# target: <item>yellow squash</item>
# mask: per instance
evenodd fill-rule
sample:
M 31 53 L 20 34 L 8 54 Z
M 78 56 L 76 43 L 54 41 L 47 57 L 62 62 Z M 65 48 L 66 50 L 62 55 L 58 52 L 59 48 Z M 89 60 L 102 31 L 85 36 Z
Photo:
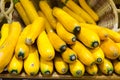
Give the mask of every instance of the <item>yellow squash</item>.
M 75 44 L 71 45 L 71 47 L 77 54 L 78 59 L 84 64 L 88 66 L 93 65 L 95 62 L 94 56 L 92 54 L 81 42 L 77 41 L 76 40 Z
M 108 33 L 103 27 L 93 24 L 84 23 L 80 23 L 80 26 L 83 27 L 87 28 L 91 30 L 96 33 L 97 33 L 98 37 L 99 35 L 100 40 L 106 40 L 108 37 Z
M 0 69 L 4 68 L 7 64 L 8 66 L 8 64 L 10 61 L 13 55 L 16 44 L 19 36 L 21 32 L 21 28 L 22 30 L 20 23 L 18 22 L 12 22 L 10 25 L 9 33 L 6 39 L 2 45 L 0 47 L 0 56 L 1 54 L 0 59 Z
M 0 31 L 1 35 L 0 42 L 0 47 L 2 45 L 8 36 L 9 34 L 9 28 L 10 24 L 6 23 L 4 23 L 1 28 L 1 33 Z
M 44 26 L 45 22 L 44 18 L 42 17 L 37 17 L 33 22 L 31 25 L 30 31 L 29 32 L 26 37 L 25 43 L 28 45 L 32 45 L 35 41 L 36 39 L 39 35 L 45 28 Z
M 113 73 L 114 67 L 113 69 L 113 64 L 112 63 L 109 59 L 105 58 L 103 62 L 104 63 L 99 64 L 98 66 L 101 72 L 107 75 L 109 75 Z
M 53 15 L 52 10 L 52 9 L 47 2 L 48 1 L 42 0 L 40 1 L 39 2 L 39 6 L 41 10 L 44 14 L 46 17 L 48 21 L 51 25 L 53 28 L 54 29 L 56 29 L 57 20 L 56 19 Z
M 92 75 L 96 75 L 98 72 L 98 66 L 96 64 L 89 66 L 85 66 L 85 69 L 88 74 Z
M 116 60 L 115 60 L 111 63 L 113 63 L 113 65 L 115 73 L 120 74 L 120 61 Z
M 109 37 L 114 41 L 116 42 L 120 42 L 120 34 L 117 32 L 113 30 L 107 28 L 103 28 L 107 31 L 108 35 L 108 37 Z
M 110 59 L 116 59 L 120 56 L 120 52 L 119 48 L 116 44 L 112 39 L 108 38 L 107 40 L 102 41 L 100 46 L 105 55 L 105 57 L 109 58 Z
M 23 60 L 18 59 L 14 56 L 16 55 L 14 55 L 11 60 L 7 66 L 7 69 L 10 74 L 15 74 L 16 75 L 21 73 L 23 66 Z
M 98 35 L 96 34 L 98 33 L 96 33 L 91 30 L 87 28 L 81 27 L 81 31 L 77 36 L 78 40 L 79 40 L 86 46 L 90 48 L 94 48 L 100 45 L 100 39 Z
M 20 2 L 17 0 L 13 0 L 14 2 L 15 8 L 22 19 L 26 26 L 27 25 L 31 23 L 28 17 L 28 16 L 25 11 L 21 3 L 22 2 Z
M 76 39 L 76 36 L 73 34 L 69 32 L 64 28 L 62 24 L 58 22 L 56 26 L 56 31 L 59 37 L 63 40 L 68 44 L 70 44 L 70 45 L 75 43 Z
M 118 46 L 120 52 L 120 43 L 116 43 L 117 47 Z M 119 57 L 116 59 L 120 61 L 120 54 Z
M 79 24 L 79 22 L 66 12 L 62 9 L 58 7 L 54 7 L 53 10 L 53 14 L 58 20 L 65 28 L 67 30 L 72 33 L 77 34 L 80 32 L 81 28 Z
M 84 64 L 83 64 L 78 60 L 77 60 L 73 63 L 69 64 L 70 73 L 75 77 L 79 77 L 83 76 L 85 72 L 85 68 Z
M 85 20 L 80 16 L 71 10 L 66 6 L 65 5 L 62 9 L 73 17 L 78 21 L 81 23 L 85 23 Z
M 65 5 L 77 14 L 81 16 L 86 22 L 86 23 L 95 24 L 96 24 L 96 23 L 89 14 L 85 11 L 76 3 L 72 0 L 61 0 Z
M 50 41 L 45 31 L 42 31 L 39 35 L 37 39 L 37 44 L 38 50 L 40 54 L 41 57 L 45 60 L 52 60 L 54 58 L 55 54 L 55 52 L 53 46 Z
M 67 73 L 69 68 L 67 63 L 59 56 L 55 56 L 54 60 L 54 64 L 56 71 L 60 74 L 66 74 Z
M 68 47 L 65 51 L 61 53 L 62 59 L 67 63 L 74 63 L 76 61 L 77 57 L 77 56 L 76 52 L 72 50 L 72 49 Z
M 54 32 L 48 32 L 47 34 L 49 39 L 53 46 L 56 51 L 61 52 L 65 51 L 67 47 L 66 43 Z
M 46 17 L 43 13 L 42 11 L 38 11 L 39 16 L 43 17 L 45 20 L 45 30 L 48 34 L 48 32 L 53 32 L 55 30 L 53 28 L 48 21 Z
M 37 50 L 34 46 L 30 46 L 30 51 L 28 56 L 24 61 L 24 69 L 27 74 L 27 75 L 31 75 L 32 76 L 37 75 L 37 74 L 39 70 L 39 55 Z
M 82 8 L 92 17 L 94 21 L 98 21 L 99 19 L 99 17 L 95 11 L 87 4 L 86 0 L 79 0 L 79 3 Z
M 23 29 L 18 39 L 15 49 L 15 54 L 16 58 L 21 59 L 26 59 L 24 58 L 28 57 L 29 50 L 29 46 L 25 44 L 25 39 L 27 35 L 30 30 L 31 26 L 31 24 L 28 25 L 24 28 Z
M 90 51 L 93 55 L 95 59 L 95 63 L 97 64 L 101 64 L 104 60 L 105 56 L 104 53 L 100 47 L 99 46 L 93 49 L 89 49 Z
M 33 5 L 32 1 L 28 0 L 20 0 L 21 3 L 27 15 L 30 20 L 31 24 L 36 18 L 40 15 L 38 15 L 34 5 Z
M 54 69 L 53 65 L 53 61 L 52 60 L 48 61 L 43 59 L 44 58 L 40 58 L 40 70 L 43 76 L 44 75 L 51 75 L 53 72 L 53 67 Z

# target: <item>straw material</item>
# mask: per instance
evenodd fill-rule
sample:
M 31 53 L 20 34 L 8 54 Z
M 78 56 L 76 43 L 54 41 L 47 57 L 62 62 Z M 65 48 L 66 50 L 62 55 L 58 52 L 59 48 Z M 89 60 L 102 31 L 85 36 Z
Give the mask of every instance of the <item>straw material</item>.
M 118 15 L 115 4 L 114 4 L 113 0 L 86 0 L 87 2 L 91 7 L 98 15 L 100 18 L 99 22 L 98 20 L 98 25 L 109 28 L 113 30 L 118 31 Z

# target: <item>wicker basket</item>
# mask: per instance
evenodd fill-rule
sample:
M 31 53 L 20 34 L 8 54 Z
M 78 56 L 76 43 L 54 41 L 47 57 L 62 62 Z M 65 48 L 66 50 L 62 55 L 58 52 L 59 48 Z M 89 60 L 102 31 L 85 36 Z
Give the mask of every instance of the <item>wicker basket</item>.
M 87 0 L 88 3 L 98 15 L 99 15 L 100 19 L 98 22 L 98 25 L 106 27 L 112 29 L 116 31 L 118 31 L 118 14 L 116 10 L 116 7 L 113 1 L 114 0 Z
M 98 25 L 112 29 L 116 31 L 120 30 L 118 28 L 118 14 L 119 10 L 118 12 L 117 9 L 113 1 L 114 0 L 87 0 L 87 2 L 98 15 L 99 15 L 100 19 L 97 23 L 98 23 Z M 97 80 L 101 80 L 106 79 L 104 80 L 108 80 L 112 79 L 110 80 L 115 80 L 119 79 L 120 80 L 120 76 L 119 76 L 114 73 L 113 75 L 107 76 L 103 74 L 99 74 L 94 76 L 89 75 L 85 73 L 85 75 L 80 78 L 73 77 L 70 73 L 69 73 L 65 75 L 60 75 L 55 72 L 53 72 L 53 74 L 49 76 L 45 77 L 47 76 L 40 75 L 42 74 L 40 73 L 39 72 L 37 76 L 30 76 L 26 75 L 24 71 L 19 75 L 12 75 L 5 72 L 6 73 L 0 74 L 0 78 L 15 78 L 13 79 L 17 78 L 21 79 L 22 78 L 27 79 L 25 78 L 35 79 L 33 80 L 40 79 L 69 79 L 74 80 L 72 79 L 87 80 L 94 80 L 92 79 Z

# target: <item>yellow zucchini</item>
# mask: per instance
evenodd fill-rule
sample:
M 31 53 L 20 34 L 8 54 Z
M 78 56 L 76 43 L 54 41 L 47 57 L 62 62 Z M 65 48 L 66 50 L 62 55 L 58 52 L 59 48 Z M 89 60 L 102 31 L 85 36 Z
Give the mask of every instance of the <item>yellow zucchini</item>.
M 10 61 L 13 55 L 16 44 L 22 29 L 22 28 L 19 22 L 12 22 L 10 25 L 9 33 L 6 39 L 2 45 L 0 47 L 0 56 L 1 54 L 0 59 L 0 69 L 2 69 L 6 67 Z
M 90 51 L 93 55 L 95 59 L 95 63 L 97 64 L 101 64 L 104 60 L 105 56 L 104 53 L 100 47 L 99 46 L 93 49 L 89 49 Z
M 95 24 L 96 24 L 96 23 L 89 14 L 82 9 L 79 5 L 72 0 L 61 0 L 65 5 L 77 14 L 81 16 L 86 22 L 86 23 Z
M 79 22 L 66 12 L 62 9 L 58 7 L 54 7 L 53 10 L 53 14 L 58 20 L 65 28 L 67 30 L 72 33 L 77 34 L 80 32 L 81 28 L 79 24 Z M 68 23 L 69 23 L 69 24 L 68 25 Z
M 21 60 L 15 57 L 15 56 L 14 54 L 11 60 L 7 66 L 7 69 L 10 74 L 15 74 L 16 75 L 21 73 L 23 66 L 23 60 Z
M 56 51 L 61 52 L 65 51 L 67 47 L 66 43 L 54 32 L 48 32 L 47 34 L 49 39 L 53 46 Z
M 85 69 L 88 74 L 92 75 L 96 75 L 98 72 L 98 66 L 96 64 L 89 66 L 85 66 Z
M 1 33 L 0 43 L 0 47 L 2 45 L 8 36 L 9 34 L 9 28 L 10 24 L 6 23 L 5 22 L 2 26 L 0 32 L 1 30 L 0 34 Z
M 61 53 L 62 58 L 65 62 L 70 63 L 74 63 L 76 61 L 77 57 L 77 55 L 75 51 L 74 51 L 68 47 L 65 51 Z
M 46 17 L 48 21 L 51 25 L 53 28 L 54 29 L 56 29 L 57 20 L 56 19 L 53 15 L 52 10 L 52 9 L 47 2 L 48 1 L 42 0 L 40 1 L 39 2 L 39 6 L 41 10 L 44 14 Z
M 97 25 L 85 23 L 80 23 L 80 26 L 83 27 L 87 28 L 98 34 L 98 35 L 101 41 L 102 40 L 106 40 L 108 36 L 108 34 L 106 30 L 102 27 Z
M 108 35 L 108 37 L 109 37 L 114 41 L 116 42 L 120 42 L 120 34 L 117 32 L 113 30 L 107 28 L 103 28 L 107 31 Z
M 28 16 L 25 11 L 21 3 L 22 2 L 20 2 L 17 0 L 13 0 L 14 2 L 15 8 L 22 19 L 25 25 L 27 25 L 31 23 L 28 17 Z
M 28 57 L 24 60 L 24 69 L 27 74 L 27 75 L 31 75 L 32 76 L 37 75 L 37 74 L 39 70 L 39 57 L 37 49 L 32 45 L 31 47 L 30 45 L 30 49 Z
M 44 75 L 51 75 L 53 72 L 53 61 L 52 60 L 48 61 L 43 59 L 44 58 L 40 58 L 40 70 L 43 76 Z
M 38 11 L 39 16 L 43 17 L 45 20 L 45 31 L 48 32 L 53 32 L 54 30 L 48 21 L 45 15 L 44 15 L 42 11 Z
M 56 31 L 59 37 L 63 40 L 68 44 L 70 44 L 70 45 L 75 43 L 76 39 L 76 36 L 73 34 L 69 32 L 64 28 L 62 24 L 58 22 L 56 26 Z
M 100 39 L 98 35 L 96 35 L 98 34 L 89 29 L 84 27 L 81 27 L 81 32 L 78 34 L 77 35 L 78 40 L 79 40 L 86 46 L 90 48 L 94 48 L 100 45 Z
M 79 0 L 79 3 L 82 8 L 92 17 L 94 21 L 98 21 L 99 19 L 99 17 L 95 11 L 94 13 L 94 10 L 87 4 L 86 0 Z
M 39 35 L 37 39 L 37 44 L 38 50 L 40 54 L 41 57 L 45 60 L 52 60 L 54 58 L 55 54 L 55 52 L 53 46 L 50 41 L 45 31 L 42 31 Z
M 85 20 L 80 16 L 71 10 L 66 6 L 65 5 L 62 9 L 66 12 L 73 17 L 78 21 L 81 23 L 85 23 Z
M 113 65 L 115 73 L 120 74 L 120 61 L 116 60 L 115 60 L 111 63 L 113 63 Z
M 31 28 L 29 32 L 26 37 L 25 42 L 27 45 L 32 45 L 35 41 L 39 35 L 45 28 L 44 26 L 45 22 L 44 18 L 42 17 L 37 17 L 36 20 L 35 19 L 31 25 Z
M 33 4 L 30 0 L 20 0 L 21 3 L 27 15 L 30 20 L 31 24 L 36 18 L 40 15 L 38 15 L 34 5 Z
M 27 35 L 30 30 L 31 26 L 31 24 L 28 25 L 24 28 L 23 29 L 18 39 L 15 49 L 15 54 L 16 58 L 21 59 L 26 59 L 24 58 L 28 57 L 29 50 L 29 46 L 25 44 L 25 39 Z
M 98 66 L 100 70 L 103 74 L 109 75 L 113 73 L 114 67 L 113 69 L 113 64 L 112 63 L 109 59 L 105 58 L 103 62 L 104 63 L 99 64 Z
M 56 71 L 60 74 L 66 74 L 67 73 L 69 68 L 67 63 L 59 56 L 55 56 L 54 60 L 54 64 Z
M 118 46 L 120 52 L 120 43 L 116 43 L 117 47 Z M 116 59 L 120 61 L 120 54 L 119 57 Z
M 105 57 L 109 58 L 110 59 L 116 59 L 120 56 L 120 52 L 119 48 L 116 44 L 112 39 L 108 38 L 107 40 L 102 41 L 100 46 L 103 51 L 105 55 Z
M 78 59 L 84 64 L 87 66 L 93 65 L 95 62 L 95 60 L 92 54 L 81 42 L 77 41 L 76 40 L 75 44 L 74 44 L 70 46 L 77 54 Z
M 80 77 L 84 75 L 85 71 L 85 66 L 78 60 L 77 60 L 73 63 L 69 64 L 70 73 L 75 77 Z

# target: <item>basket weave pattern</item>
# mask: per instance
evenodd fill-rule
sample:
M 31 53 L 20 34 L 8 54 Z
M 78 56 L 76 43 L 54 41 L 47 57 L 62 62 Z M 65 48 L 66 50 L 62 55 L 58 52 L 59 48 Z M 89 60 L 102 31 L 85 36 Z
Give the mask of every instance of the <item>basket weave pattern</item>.
M 114 4 L 113 0 L 87 0 L 87 2 L 91 7 L 98 15 L 100 18 L 101 19 L 97 22 L 98 24 L 98 25 L 112 29 L 116 31 L 118 30 L 118 16 L 115 4 Z

